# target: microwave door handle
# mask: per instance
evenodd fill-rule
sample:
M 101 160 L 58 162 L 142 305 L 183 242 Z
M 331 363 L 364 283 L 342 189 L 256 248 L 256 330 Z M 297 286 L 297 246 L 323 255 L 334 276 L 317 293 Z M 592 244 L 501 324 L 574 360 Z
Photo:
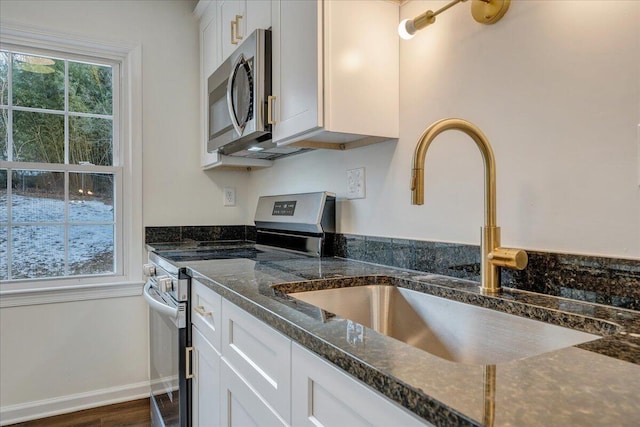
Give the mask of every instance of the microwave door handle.
M 160 302 L 150 294 L 152 282 L 148 281 L 145 285 L 143 289 L 143 296 L 150 308 L 173 319 L 178 319 L 178 309 L 165 304 Z
M 232 94 L 234 78 L 237 70 L 241 65 L 244 61 L 244 55 L 240 54 L 233 64 L 227 83 L 227 104 L 232 124 L 234 128 L 238 135 L 242 136 L 244 130 L 244 126 L 241 126 L 238 122 L 232 99 Z

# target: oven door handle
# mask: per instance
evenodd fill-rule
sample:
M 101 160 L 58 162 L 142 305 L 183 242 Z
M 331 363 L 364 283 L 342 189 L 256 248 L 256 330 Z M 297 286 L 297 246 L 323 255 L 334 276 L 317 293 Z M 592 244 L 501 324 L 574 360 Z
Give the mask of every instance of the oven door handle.
M 143 296 L 150 308 L 173 319 L 178 319 L 179 310 L 166 304 L 159 301 L 151 294 L 151 290 L 152 282 L 148 281 L 145 285 L 143 289 Z

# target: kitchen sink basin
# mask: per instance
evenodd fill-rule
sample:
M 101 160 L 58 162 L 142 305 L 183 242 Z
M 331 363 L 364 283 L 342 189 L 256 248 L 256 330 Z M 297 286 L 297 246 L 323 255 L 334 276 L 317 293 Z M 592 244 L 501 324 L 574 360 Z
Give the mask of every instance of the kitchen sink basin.
M 469 364 L 490 365 L 508 362 L 583 343 L 600 338 L 596 335 L 455 301 L 392 285 L 364 285 L 358 286 L 290 293 L 289 296 L 346 319 L 356 322 L 385 335 L 389 336 L 449 361 Z

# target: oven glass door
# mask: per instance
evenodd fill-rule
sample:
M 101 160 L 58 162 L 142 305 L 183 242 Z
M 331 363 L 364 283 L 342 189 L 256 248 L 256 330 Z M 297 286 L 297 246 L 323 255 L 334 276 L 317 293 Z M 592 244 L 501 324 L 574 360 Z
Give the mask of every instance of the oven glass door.
M 168 298 L 164 299 L 155 288 L 147 285 L 144 291 L 144 296 L 149 304 L 150 354 L 151 417 L 153 426 L 187 426 L 188 408 L 188 386 L 184 374 L 185 352 L 187 341 L 186 329 L 180 320 L 180 316 L 184 316 L 184 304 L 177 304 Z

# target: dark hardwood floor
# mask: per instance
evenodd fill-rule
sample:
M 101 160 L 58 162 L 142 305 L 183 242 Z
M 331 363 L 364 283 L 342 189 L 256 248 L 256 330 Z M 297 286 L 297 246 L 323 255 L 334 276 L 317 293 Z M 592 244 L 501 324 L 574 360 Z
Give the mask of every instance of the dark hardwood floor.
M 55 427 L 114 427 L 118 426 L 141 427 L 150 427 L 149 398 L 137 400 L 105 406 L 47 418 L 40 419 L 11 425 L 6 427 L 34 427 L 38 426 Z

